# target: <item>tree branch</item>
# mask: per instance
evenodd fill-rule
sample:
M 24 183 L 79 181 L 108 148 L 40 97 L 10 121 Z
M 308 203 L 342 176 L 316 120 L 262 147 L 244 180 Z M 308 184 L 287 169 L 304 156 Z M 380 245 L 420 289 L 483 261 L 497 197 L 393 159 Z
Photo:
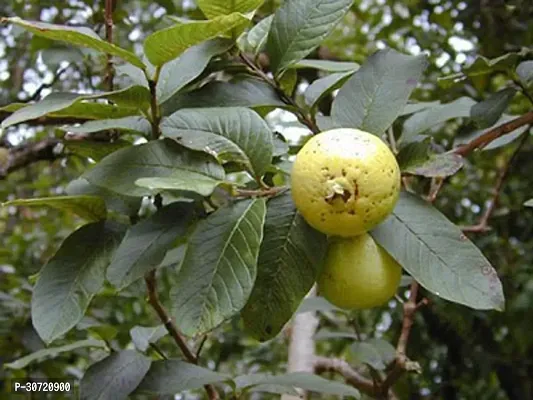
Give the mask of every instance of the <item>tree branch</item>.
M 510 133 L 515 130 L 525 125 L 533 124 L 533 110 L 517 118 L 507 122 L 483 134 L 464 145 L 457 147 L 451 152 L 463 156 L 468 154 L 472 151 L 478 148 L 483 148 L 491 142 L 500 137 Z
M 0 162 L 0 180 L 6 179 L 7 175 L 17 170 L 39 161 L 53 161 L 64 156 L 62 153 L 56 152 L 54 150 L 61 140 L 49 138 L 36 142 L 28 142 L 18 146 L 7 149 L 2 147 L 0 151 L 7 152 L 7 156 L 3 157 L 5 161 Z
M 157 292 L 156 271 L 152 270 L 144 276 L 148 294 L 148 302 L 156 312 L 159 318 L 183 354 L 190 363 L 198 365 L 198 358 L 188 346 L 185 339 L 181 334 L 166 310 L 160 301 Z M 212 385 L 205 385 L 204 387 L 210 400 L 220 399 L 216 390 Z
M 529 137 L 529 133 L 525 132 L 522 136 L 522 139 L 503 167 L 500 169 L 496 183 L 492 191 L 492 195 L 489 201 L 489 204 L 476 225 L 460 227 L 463 232 L 485 232 L 489 230 L 488 222 L 496 206 L 506 178 L 518 153 L 519 153 Z
M 114 24 L 113 19 L 113 13 L 115 6 L 115 0 L 105 0 L 104 21 L 105 19 L 105 33 L 106 41 L 113 45 L 113 28 Z M 104 80 L 107 84 L 108 90 L 113 91 L 114 72 L 114 68 L 112 60 L 112 56 L 110 54 L 106 54 L 107 60 L 106 66 L 106 70 Z

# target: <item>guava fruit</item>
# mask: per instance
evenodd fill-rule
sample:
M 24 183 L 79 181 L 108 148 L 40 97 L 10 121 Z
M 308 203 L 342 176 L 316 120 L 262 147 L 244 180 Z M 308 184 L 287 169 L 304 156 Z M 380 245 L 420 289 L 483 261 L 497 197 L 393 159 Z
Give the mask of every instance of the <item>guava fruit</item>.
M 314 228 L 326 234 L 347 237 L 358 235 L 371 229 L 385 219 L 392 211 L 399 197 L 401 182 L 400 170 L 394 155 L 387 146 L 379 137 L 357 129 L 333 129 L 314 136 L 304 145 L 297 155 L 291 172 L 291 190 L 294 203 L 305 220 Z
M 359 236 L 347 238 L 335 237 L 330 239 L 325 262 L 318 278 L 318 293 L 335 306 L 345 309 L 363 309 L 381 306 L 394 296 L 401 280 L 402 268 L 382 247 L 378 245 L 367 232 Z

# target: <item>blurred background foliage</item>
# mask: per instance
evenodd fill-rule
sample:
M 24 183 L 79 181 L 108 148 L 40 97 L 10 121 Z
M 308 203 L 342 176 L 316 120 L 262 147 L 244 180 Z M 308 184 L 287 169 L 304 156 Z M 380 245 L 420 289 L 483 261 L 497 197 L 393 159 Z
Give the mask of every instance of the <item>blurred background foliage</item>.
M 404 377 L 395 388 L 402 399 L 533 399 L 533 337 L 529 321 L 533 320 L 533 208 L 523 208 L 523 202 L 533 196 L 533 143 L 529 140 L 514 161 L 490 223 L 491 231 L 469 234 L 496 268 L 503 282 L 507 303 L 505 312 L 478 312 L 429 296 L 430 304 L 417 314 L 408 349 L 410 358 L 419 362 L 423 372 Z M 505 1 L 501 0 L 356 0 L 349 14 L 311 58 L 351 60 L 361 63 L 378 48 L 390 47 L 412 54 L 427 53 L 430 61 L 424 80 L 413 96 L 414 100 L 449 102 L 466 95 L 479 102 L 512 82 L 509 76 L 496 72 L 456 82 L 438 79 L 460 71 L 479 55 L 491 58 L 533 47 L 533 2 L 526 0 Z M 36 273 L 65 237 L 82 222 L 71 215 L 50 209 L 0 207 L 0 364 L 8 362 L 44 347 L 31 325 L 29 311 L 31 288 Z M 102 79 L 106 59 L 90 51 L 69 48 L 31 35 L 13 26 L 0 26 L 0 105 L 31 100 L 41 98 L 51 91 L 91 91 L 104 89 Z M 460 225 L 475 224 L 486 207 L 499 171 L 518 143 L 511 142 L 505 146 L 471 155 L 464 168 L 446 183 L 436 203 L 450 219 Z M 116 296 L 110 287 L 92 302 L 88 315 L 65 339 L 64 343 L 89 337 L 103 339 L 116 348 L 132 346 L 129 330 L 136 326 L 154 326 L 158 323 L 153 312 L 147 305 L 143 286 L 134 286 Z M 215 331 L 206 342 L 202 357 L 209 367 L 234 374 L 285 371 L 288 336 L 286 331 L 270 342 L 259 344 L 243 334 L 239 320 L 235 319 Z M 328 332 L 348 332 L 364 338 L 382 338 L 395 344 L 401 325 L 401 308 L 397 298 L 384 308 L 356 313 L 322 310 L 317 342 L 317 353 L 346 358 L 356 366 L 361 355 L 352 339 L 331 337 Z M 118 0 L 114 14 L 116 43 L 139 52 L 145 35 L 170 23 L 169 15 L 195 19 L 204 18 L 192 0 Z M 67 159 L 36 163 L 13 173 L 0 182 L 0 202 L 16 198 L 41 197 L 64 193 L 65 186 L 88 166 L 83 158 L 71 157 Z M 87 25 L 103 35 L 103 0 L 40 1 L 16 0 L 0 2 L 0 15 L 62 24 Z M 29 366 L 23 370 L 0 369 L 0 380 L 27 375 L 77 379 L 90 364 L 102 356 L 100 352 L 83 348 Z M 4 133 L 0 138 L 3 148 L 59 135 L 53 128 L 19 126 Z M 457 118 L 438 125 L 434 130 L 435 141 L 448 149 L 456 140 L 474 130 L 468 119 Z M 289 137 L 298 136 L 302 129 L 294 131 L 294 120 L 279 114 L 268 120 Z M 510 115 L 523 113 L 533 106 L 527 97 L 517 94 L 508 111 Z M 301 69 L 298 76 L 299 90 L 318 77 L 320 71 Z M 275 10 L 279 1 L 267 0 L 256 16 L 257 20 Z M 177 356 L 177 351 L 167 336 L 157 342 L 166 354 Z M 162 282 L 169 287 L 174 276 L 171 268 L 162 268 Z M 321 110 L 327 114 L 332 100 L 321 103 Z M 426 191 L 426 182 L 414 180 L 413 184 Z M 202 392 L 187 394 L 180 398 L 198 398 Z M 395 122 L 395 129 L 401 130 L 404 117 Z M 405 298 L 405 287 L 398 297 Z

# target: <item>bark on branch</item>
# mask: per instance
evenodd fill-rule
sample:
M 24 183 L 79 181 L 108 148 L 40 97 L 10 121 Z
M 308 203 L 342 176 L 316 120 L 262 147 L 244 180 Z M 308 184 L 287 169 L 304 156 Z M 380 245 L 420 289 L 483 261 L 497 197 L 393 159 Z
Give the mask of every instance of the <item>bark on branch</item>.
M 35 142 L 28 142 L 21 145 L 9 148 L 0 147 L 0 152 L 7 155 L 0 157 L 0 180 L 6 179 L 7 175 L 17 170 L 39 161 L 53 161 L 64 156 L 62 153 L 55 150 L 60 141 L 60 139 L 50 138 Z

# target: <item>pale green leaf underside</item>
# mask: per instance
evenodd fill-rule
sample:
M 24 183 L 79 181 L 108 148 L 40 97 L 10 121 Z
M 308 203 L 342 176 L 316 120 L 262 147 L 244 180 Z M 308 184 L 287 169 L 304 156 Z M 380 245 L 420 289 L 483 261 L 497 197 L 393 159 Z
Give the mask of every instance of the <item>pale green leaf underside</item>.
M 270 28 L 273 19 L 273 15 L 270 15 L 259 22 L 247 32 L 243 33 L 238 39 L 237 43 L 241 51 L 256 54 L 264 49 Z
M 182 173 L 193 172 L 217 179 L 224 180 L 224 170 L 213 158 L 203 153 L 189 150 L 169 139 L 164 139 L 122 149 L 113 153 L 105 158 L 92 169 L 85 173 L 83 177 L 96 186 L 103 187 L 117 193 L 129 196 L 146 196 L 152 194 L 152 190 L 135 185 L 136 179 L 151 177 L 169 177 L 178 171 Z
M 247 301 L 255 281 L 258 252 L 263 235 L 263 226 L 266 208 L 264 199 L 254 199 L 241 201 L 219 209 L 205 219 L 199 222 L 194 232 L 188 241 L 187 248 L 178 276 L 178 283 L 171 291 L 171 299 L 176 323 L 186 335 L 191 336 L 211 330 L 227 319 L 239 312 Z
M 135 346 L 138 350 L 143 352 L 147 350 L 151 343 L 156 343 L 160 339 L 168 334 L 168 332 L 163 324 L 155 327 L 150 327 L 136 326 L 130 329 L 130 336 Z
M 489 127 L 498 121 L 506 109 L 516 93 L 516 89 L 512 88 L 505 88 L 493 94 L 485 100 L 473 105 L 470 111 L 471 118 L 482 128 L 486 128 Z
M 135 182 L 136 185 L 150 190 L 154 193 L 164 190 L 170 190 L 187 191 L 197 193 L 203 196 L 207 196 L 211 195 L 216 187 L 223 182 L 222 180 L 214 179 L 208 176 L 192 172 L 177 171 L 168 177 L 150 177 L 137 179 Z
M 148 120 L 143 117 L 137 116 L 132 116 L 130 117 L 97 120 L 95 121 L 88 121 L 78 126 L 70 126 L 62 128 L 62 130 L 74 133 L 92 133 L 112 129 L 137 132 L 141 133 L 145 135 L 151 133 L 151 126 Z
M 95 161 L 99 161 L 115 151 L 127 147 L 131 146 L 131 143 L 121 139 L 110 142 L 93 140 L 68 140 L 63 142 L 68 151 L 83 157 L 90 158 Z
M 445 299 L 477 309 L 489 309 L 504 310 L 504 299 L 502 286 L 495 270 L 477 247 L 452 223 L 432 206 L 411 194 L 402 193 L 394 211 L 386 221 L 370 232 L 376 241 L 383 247 L 426 289 Z
M 334 73 L 318 79 L 312 82 L 306 90 L 304 94 L 306 103 L 311 108 L 315 107 L 322 98 L 334 90 L 339 88 L 353 73 L 353 71 Z
M 272 72 L 278 75 L 289 66 L 301 60 L 322 42 L 331 32 L 335 26 L 343 17 L 353 2 L 353 0 L 285 0 L 274 15 L 266 45 L 267 51 L 270 57 L 270 64 Z
M 200 150 L 213 155 L 223 162 L 232 161 L 243 165 L 255 176 L 262 176 L 271 161 L 273 152 L 273 143 L 272 134 L 268 126 L 258 114 L 248 108 L 210 108 L 208 109 L 190 109 L 180 110 L 163 120 L 161 128 L 163 134 L 174 139 L 184 146 L 196 150 Z
M 234 12 L 245 14 L 254 10 L 260 7 L 264 0 L 197 0 L 196 2 L 199 7 L 207 18 L 211 19 L 219 16 L 228 15 Z
M 530 199 L 524 203 L 524 206 L 529 207 L 533 207 L 533 199 Z
M 101 197 L 86 195 L 80 195 L 78 196 L 62 196 L 42 198 L 22 199 L 13 200 L 2 204 L 2 206 L 6 206 L 11 205 L 15 206 L 38 207 L 45 206 L 50 207 L 64 211 L 69 211 L 89 221 L 98 221 L 106 218 L 107 214 L 107 209 L 104 201 Z

